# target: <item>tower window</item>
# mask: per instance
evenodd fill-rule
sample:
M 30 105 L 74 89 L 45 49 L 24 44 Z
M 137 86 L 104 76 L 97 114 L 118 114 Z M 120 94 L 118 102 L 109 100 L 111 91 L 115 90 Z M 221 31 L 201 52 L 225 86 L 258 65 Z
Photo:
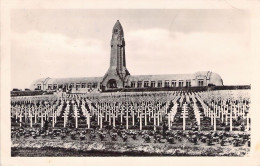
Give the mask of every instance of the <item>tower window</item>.
M 114 29 L 114 33 L 118 33 L 118 29 Z

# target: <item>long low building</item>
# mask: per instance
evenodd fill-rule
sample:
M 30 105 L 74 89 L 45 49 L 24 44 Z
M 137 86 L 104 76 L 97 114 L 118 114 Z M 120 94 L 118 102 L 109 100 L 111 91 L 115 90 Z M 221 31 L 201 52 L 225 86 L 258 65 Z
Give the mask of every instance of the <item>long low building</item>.
M 156 75 L 130 75 L 130 74 L 126 67 L 125 52 L 125 44 L 123 28 L 118 20 L 112 29 L 111 49 L 110 66 L 106 74 L 102 77 L 93 77 L 71 78 L 45 78 L 39 79 L 32 83 L 29 89 L 36 90 L 34 89 L 43 90 L 56 90 L 61 89 L 68 92 L 73 93 L 85 93 L 91 90 L 106 90 L 128 88 L 151 88 L 174 87 L 185 87 L 206 86 L 210 85 L 221 86 L 223 85 L 223 81 L 221 77 L 216 73 L 208 71 L 203 71 L 190 74 L 178 74 Z

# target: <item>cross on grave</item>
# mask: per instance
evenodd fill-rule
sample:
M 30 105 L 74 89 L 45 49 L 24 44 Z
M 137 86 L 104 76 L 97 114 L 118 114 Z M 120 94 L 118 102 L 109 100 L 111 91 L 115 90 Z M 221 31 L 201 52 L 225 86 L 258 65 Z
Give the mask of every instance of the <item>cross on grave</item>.
M 55 124 L 57 121 L 57 111 L 54 111 L 55 118 L 54 119 Z
M 78 128 L 78 115 L 79 113 L 77 108 L 75 106 L 74 111 L 75 124 L 75 128 Z
M 135 118 L 136 112 L 135 114 L 134 110 L 131 111 L 132 120 L 132 124 L 134 127 L 135 122 Z
M 156 129 L 156 118 L 159 119 L 159 114 L 158 113 L 154 113 L 152 117 L 150 117 L 154 119 L 154 132 Z M 159 122 L 158 125 L 159 127 Z
M 170 112 L 166 115 L 168 115 L 168 130 L 171 130 L 171 116 L 172 112 Z
M 126 119 L 126 129 L 128 129 L 128 118 L 129 118 L 128 114 L 130 111 L 128 109 L 128 107 L 126 111 L 125 110 L 126 116 L 124 116 Z
M 223 106 L 221 106 L 220 111 L 221 109 L 220 113 L 221 111 L 221 121 L 223 124 L 224 120 L 224 113 Z
M 186 128 L 186 118 L 188 118 L 187 112 L 188 114 L 187 109 L 187 104 L 185 104 L 187 103 L 183 104 L 183 110 L 181 118 L 183 118 L 183 129 L 185 132 Z
M 157 112 L 159 117 L 158 120 L 160 120 L 161 123 L 162 121 L 162 119 L 164 111 L 162 110 L 160 110 Z
M 32 120 L 33 114 L 32 116 L 31 112 L 29 112 L 29 116 L 28 116 L 30 119 L 30 126 L 32 129 Z
M 148 108 L 149 112 L 148 110 L 149 114 L 149 120 L 150 122 L 150 117 L 152 117 L 154 112 L 154 110 L 153 106 L 151 106 Z
M 213 109 L 215 105 L 214 106 L 214 102 L 213 103 L 212 101 L 211 106 Z
M 115 111 L 114 109 L 115 113 L 116 118 L 118 118 L 119 110 L 119 106 L 115 106 Z
M 246 124 L 247 123 L 246 131 L 249 131 L 250 127 L 249 120 L 250 116 L 249 111 L 246 116 L 246 122 L 247 120 Z
M 37 109 L 34 109 L 34 123 L 36 124 L 37 123 L 37 119 L 38 111 Z
M 19 116 L 20 120 L 19 119 L 20 123 L 20 128 L 22 125 L 22 117 L 25 117 L 23 116 L 22 115 L 22 111 Z
M 109 107 L 108 110 L 106 112 L 106 117 L 108 116 L 109 125 L 111 125 L 111 111 Z M 106 119 L 107 122 L 107 118 Z
M 70 104 L 67 104 L 66 108 L 65 109 L 66 112 L 69 112 L 70 110 Z
M 234 130 L 233 129 L 232 126 L 233 114 L 232 116 L 233 113 L 232 108 L 231 106 L 230 113 L 230 131 Z
M 237 119 L 237 107 L 234 102 L 231 106 L 232 108 L 231 107 L 233 114 L 234 112 L 234 117 L 232 118 Z M 233 115 L 232 114 L 232 116 L 233 116 Z
M 66 111 L 65 111 L 62 117 L 64 118 L 64 129 L 66 126 L 67 120 L 67 116 L 68 116 Z
M 16 108 L 15 107 L 11 105 L 11 117 L 13 118 L 15 115 L 15 110 Z
M 143 111 L 139 105 L 136 112 L 137 112 L 138 119 L 140 115 L 140 114 L 144 112 Z
M 209 114 L 211 121 L 211 126 L 215 125 L 214 124 L 213 119 L 214 121 L 213 112 L 214 114 L 213 110 L 209 109 Z
M 202 129 L 201 128 L 201 119 L 202 119 L 204 118 L 200 115 L 202 114 L 197 114 L 196 116 L 198 124 L 198 130 Z
M 99 116 L 100 118 L 100 129 L 102 129 L 102 120 L 104 116 L 103 117 L 102 111 Z
M 247 105 L 243 104 L 242 109 L 242 114 L 243 120 L 245 115 L 246 110 L 246 106 Z
M 209 108 L 210 107 L 206 106 L 205 115 L 207 117 L 209 117 Z
M 138 107 L 137 105 L 137 112 L 136 110 L 137 114 L 137 115 L 139 119 L 140 113 L 143 113 L 143 110 L 140 108 L 143 108 L 139 105 Z
M 122 109 L 121 112 L 118 113 L 118 115 L 120 115 L 121 119 L 120 117 L 121 120 L 121 124 L 123 121 L 123 117 L 124 113 Z
M 115 119 L 116 115 L 113 113 L 112 112 L 113 124 L 113 128 L 115 128 Z
M 89 130 L 91 122 L 90 118 L 92 117 L 90 113 L 88 111 L 86 114 L 86 119 L 88 128 Z
M 41 129 L 43 126 L 43 120 L 44 114 L 43 116 L 44 113 L 42 111 L 41 109 L 41 116 L 37 116 L 41 118 Z
M 146 112 L 143 113 L 145 121 L 145 127 L 147 124 L 147 115 L 149 115 L 149 114 L 146 110 L 146 109 L 143 110 Z
M 174 122 L 174 117 L 177 111 L 176 107 L 175 109 L 174 107 L 169 113 L 170 113 L 170 122 Z
M 97 114 L 97 122 L 99 126 L 100 124 L 100 114 L 101 112 L 98 107 Z
M 136 101 L 134 104 L 134 109 L 136 112 L 138 108 L 137 103 Z
M 88 102 L 88 106 L 91 114 L 93 115 L 91 102 Z
M 15 118 L 17 123 L 18 115 L 18 110 L 19 112 L 18 108 L 15 108 Z
M 228 121 L 228 106 L 224 106 L 224 110 L 225 118 L 225 125 L 227 125 Z
M 52 126 L 54 129 L 55 123 L 55 113 L 53 111 L 52 115 L 49 116 L 52 117 Z
M 158 110 L 156 114 L 157 118 L 157 125 L 160 126 L 160 117 L 161 117 L 159 112 Z
M 240 104 L 240 103 L 239 101 L 236 107 L 237 115 L 238 116 L 242 116 L 242 110 Z
M 76 100 L 77 105 L 79 108 L 80 104 L 80 101 L 78 100 Z
M 213 113 L 214 121 L 214 131 L 216 131 L 216 115 L 217 117 L 216 113 Z
M 45 108 L 44 116 L 44 120 L 48 119 L 47 118 L 47 109 Z
M 140 130 L 142 130 L 142 123 L 143 113 L 141 113 L 139 114 L 140 122 Z
M 105 121 L 107 121 L 107 118 L 109 111 L 110 113 L 109 108 L 106 104 L 104 109 L 105 117 Z
M 27 121 L 27 111 L 26 106 L 24 110 L 25 124 Z
M 214 102 L 213 109 L 213 113 L 216 113 L 217 111 L 217 106 Z

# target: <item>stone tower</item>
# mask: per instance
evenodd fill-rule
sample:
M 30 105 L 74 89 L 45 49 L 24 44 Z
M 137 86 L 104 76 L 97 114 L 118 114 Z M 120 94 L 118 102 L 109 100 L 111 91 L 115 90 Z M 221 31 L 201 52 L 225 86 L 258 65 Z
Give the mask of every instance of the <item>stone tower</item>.
M 110 45 L 111 47 L 110 62 L 110 66 L 108 70 L 103 78 L 102 84 L 103 88 L 108 89 L 121 88 L 125 87 L 127 78 L 130 74 L 126 68 L 125 49 L 125 45 L 124 34 L 123 29 L 119 21 L 118 19 L 114 26 L 112 32 L 112 37 Z

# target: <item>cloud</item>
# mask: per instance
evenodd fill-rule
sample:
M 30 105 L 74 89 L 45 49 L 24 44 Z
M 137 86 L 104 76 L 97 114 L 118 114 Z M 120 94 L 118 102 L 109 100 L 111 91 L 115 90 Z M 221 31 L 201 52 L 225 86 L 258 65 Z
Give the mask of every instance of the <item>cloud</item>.
M 126 41 L 128 47 L 126 47 L 128 67 L 132 74 L 160 74 L 183 73 L 191 73 L 203 70 L 208 70 L 219 73 L 223 77 L 225 84 L 249 84 L 251 79 L 248 74 L 251 70 L 250 66 L 249 43 L 250 39 L 248 35 L 235 33 L 214 33 L 200 32 L 190 33 L 172 32 L 165 29 L 160 29 L 156 28 L 154 29 L 141 30 L 129 32 Z M 247 66 L 242 71 L 241 66 Z
M 199 71 L 205 71 L 209 70 L 220 74 L 226 85 L 236 84 L 251 84 L 250 77 L 251 70 L 249 49 L 250 41 L 248 34 L 231 33 L 216 33 L 200 32 L 186 33 L 171 31 L 167 29 L 157 28 L 152 28 L 146 29 L 142 29 L 129 31 L 125 34 L 126 46 L 126 61 L 127 67 L 131 74 L 163 74 L 186 73 L 193 73 Z M 25 33 L 12 33 L 12 87 L 28 87 L 34 80 L 44 77 L 74 77 L 103 76 L 109 67 L 110 53 L 109 41 L 98 38 L 74 38 L 58 33 L 53 33 L 33 31 L 29 31 Z
M 28 87 L 33 80 L 43 77 L 82 77 L 87 76 L 100 75 L 104 73 L 107 68 L 109 57 L 109 53 L 104 51 L 103 45 L 103 41 L 95 39 L 90 38 L 86 39 L 73 39 L 68 37 L 61 34 L 47 33 L 40 33 L 36 31 L 31 31 L 22 34 L 18 33 L 12 33 L 12 55 L 11 59 L 12 71 L 12 87 Z M 107 63 L 97 60 L 98 59 L 104 59 Z M 94 69 L 100 69 L 100 71 Z

